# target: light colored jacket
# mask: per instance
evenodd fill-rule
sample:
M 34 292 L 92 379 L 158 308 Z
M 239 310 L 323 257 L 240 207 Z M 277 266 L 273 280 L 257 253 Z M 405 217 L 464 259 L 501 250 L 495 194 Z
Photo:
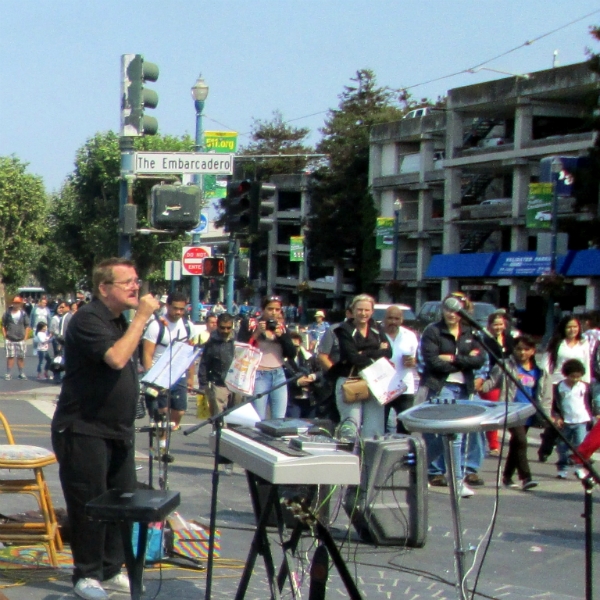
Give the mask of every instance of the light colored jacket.
M 493 389 L 500 388 L 501 391 L 500 398 L 502 402 L 506 397 L 510 402 L 514 401 L 517 391 L 517 387 L 515 383 L 505 375 L 499 365 L 495 365 L 488 378 L 484 381 L 481 392 L 488 392 Z M 534 399 L 548 417 L 550 414 L 552 405 L 553 391 L 552 379 L 546 370 L 540 367 L 536 364 L 541 371 L 541 376 L 537 386 L 536 396 Z M 512 356 L 504 362 L 508 370 L 517 380 L 518 378 L 518 366 L 514 358 Z

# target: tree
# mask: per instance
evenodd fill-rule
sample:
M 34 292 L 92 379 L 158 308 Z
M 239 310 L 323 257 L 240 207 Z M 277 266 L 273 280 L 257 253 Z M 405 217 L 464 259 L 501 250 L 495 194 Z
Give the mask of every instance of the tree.
M 354 285 L 358 292 L 374 292 L 373 283 L 379 271 L 379 257 L 375 247 L 375 229 L 377 213 L 369 188 L 368 180 L 369 162 L 369 137 L 371 127 L 379 123 L 398 120 L 404 111 L 393 104 L 396 92 L 386 87 L 378 87 L 372 71 L 364 69 L 358 71 L 352 80 L 356 85 L 346 86 L 340 97 L 339 108 L 330 110 L 322 132 L 324 137 L 317 147 L 317 152 L 329 155 L 327 164 L 316 171 L 311 189 L 311 212 L 309 222 L 309 246 L 311 250 L 311 263 L 320 264 L 331 261 L 338 265 L 347 265 L 354 268 Z
M 23 284 L 31 273 L 35 272 L 41 253 L 39 243 L 44 237 L 46 230 L 47 199 L 41 177 L 26 172 L 27 165 L 14 156 L 0 158 L 0 295 L 4 296 L 4 287 L 15 288 Z
M 93 266 L 103 259 L 117 254 L 118 248 L 117 226 L 119 211 L 120 159 L 119 139 L 115 132 L 98 133 L 90 139 L 77 151 L 74 172 L 68 177 L 59 194 L 53 198 L 51 210 L 51 230 L 48 237 L 47 251 L 42 260 L 44 275 L 50 289 L 68 290 L 85 285 L 89 287 Z M 133 241 L 132 256 L 142 277 L 151 280 L 162 280 L 162 267 L 164 260 L 177 258 L 184 240 L 183 236 L 176 236 L 177 244 L 160 244 L 156 236 L 135 236 Z M 192 151 L 194 144 L 190 137 L 154 136 L 135 139 L 135 149 L 149 151 Z M 138 207 L 138 227 L 149 227 L 147 219 L 148 196 L 150 189 L 157 180 L 137 180 L 134 186 L 134 200 Z
M 268 181 L 272 174 L 289 174 L 300 173 L 305 170 L 310 159 L 300 156 L 291 156 L 287 158 L 257 158 L 261 155 L 302 155 L 314 153 L 314 149 L 306 144 L 306 139 L 310 132 L 309 128 L 296 128 L 284 122 L 282 113 L 274 110 L 272 120 L 266 121 L 254 118 L 251 133 L 251 142 L 245 147 L 241 148 L 239 154 L 243 156 L 257 156 L 256 161 L 238 161 L 239 177 L 262 181 Z

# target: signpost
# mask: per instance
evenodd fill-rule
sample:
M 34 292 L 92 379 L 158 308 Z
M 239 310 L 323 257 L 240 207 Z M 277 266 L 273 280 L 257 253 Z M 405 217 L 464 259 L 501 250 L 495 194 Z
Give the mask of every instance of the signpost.
M 174 289 L 174 281 L 181 281 L 181 262 L 169 260 L 170 261 L 165 261 L 165 280 L 170 281 L 170 291 L 172 292 Z
M 200 174 L 231 175 L 233 171 L 234 154 L 214 153 L 139 152 L 134 152 L 133 170 L 134 174 L 156 174 L 156 175 L 189 173 Z
M 181 262 L 183 275 L 203 275 L 203 259 L 211 256 L 211 247 L 207 246 L 197 246 L 193 247 L 182 247 L 182 258 Z

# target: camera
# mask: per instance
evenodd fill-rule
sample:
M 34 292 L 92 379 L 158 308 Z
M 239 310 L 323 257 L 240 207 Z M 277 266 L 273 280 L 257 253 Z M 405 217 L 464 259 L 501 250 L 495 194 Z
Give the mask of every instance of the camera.
M 266 321 L 266 325 L 265 326 L 267 331 L 272 331 L 272 332 L 276 331 L 277 327 L 278 324 L 276 320 L 271 319 Z

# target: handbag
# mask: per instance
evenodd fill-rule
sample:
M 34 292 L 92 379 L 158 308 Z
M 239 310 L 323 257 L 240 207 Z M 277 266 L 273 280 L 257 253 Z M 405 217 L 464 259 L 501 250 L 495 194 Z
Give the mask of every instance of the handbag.
M 363 402 L 369 398 L 370 391 L 365 380 L 360 377 L 353 377 L 352 375 L 353 367 L 348 378 L 342 385 L 342 389 L 343 399 L 345 403 L 354 403 Z

